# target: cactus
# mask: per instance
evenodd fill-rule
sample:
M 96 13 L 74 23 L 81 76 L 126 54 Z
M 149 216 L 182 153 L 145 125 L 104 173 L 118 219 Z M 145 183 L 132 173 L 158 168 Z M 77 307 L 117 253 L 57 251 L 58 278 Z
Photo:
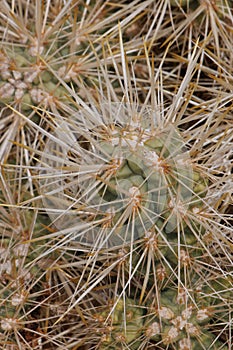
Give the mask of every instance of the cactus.
M 124 301 L 120 299 L 116 303 L 114 307 L 113 311 L 109 310 L 103 311 L 93 316 L 97 322 L 96 332 L 98 330 L 97 334 L 101 334 L 100 350 L 109 349 L 114 349 L 122 344 L 123 347 L 128 346 L 133 349 L 137 349 L 138 343 L 134 341 L 137 340 L 140 334 L 143 323 L 142 318 L 142 310 L 139 306 L 135 305 L 135 301 L 131 299 L 127 299 Z
M 60 99 L 62 101 L 66 91 L 59 85 L 59 81 L 53 77 L 52 73 L 48 71 L 43 67 L 42 62 L 37 63 L 36 57 L 30 53 L 29 48 L 27 52 L 24 48 L 19 48 L 18 51 L 11 52 L 7 49 L 1 53 L 0 59 L 3 63 L 2 68 L 0 72 L 1 80 L 0 92 L 1 96 L 1 102 L 10 104 L 15 103 L 21 105 L 24 111 L 30 110 L 32 105 L 40 104 L 45 98 L 49 99 L 50 95 Z
M 178 132 L 173 128 L 165 130 L 151 130 L 152 126 L 156 121 L 153 116 L 153 112 L 149 110 L 142 114 L 139 108 L 134 111 L 135 120 L 126 122 L 127 115 L 134 106 L 112 105 L 112 114 L 120 117 L 104 127 L 94 127 L 85 140 L 85 125 L 80 125 L 77 131 L 79 135 L 75 140 L 75 130 L 71 130 L 73 123 L 65 122 L 55 130 L 54 134 L 58 141 L 49 141 L 45 149 L 42 162 L 49 165 L 48 170 L 44 170 L 42 174 L 41 191 L 45 197 L 44 201 L 49 213 L 49 208 L 58 205 L 57 197 L 60 202 L 60 211 L 57 215 L 51 214 L 51 218 L 55 221 L 58 228 L 63 229 L 74 224 L 80 219 L 87 228 L 86 235 L 81 235 L 80 241 L 92 244 L 91 236 L 100 232 L 104 241 L 100 244 L 112 246 L 119 244 L 124 244 L 145 236 L 147 231 L 160 229 L 163 233 L 163 241 L 175 240 L 178 227 L 185 227 L 190 225 L 184 217 L 191 212 L 199 211 L 203 205 L 202 197 L 205 196 L 208 180 L 202 177 L 192 166 L 188 159 L 188 153 L 183 144 Z M 194 242 L 198 240 L 191 232 L 192 225 L 185 237 L 181 237 L 181 243 Z M 51 166 L 58 178 L 58 183 L 54 185 L 54 179 L 44 179 L 46 172 L 51 173 Z M 62 172 L 54 169 L 70 167 L 64 182 L 59 180 Z M 52 160 L 51 154 L 56 155 L 58 151 L 63 153 L 62 162 Z M 59 150 L 58 137 L 68 141 L 66 146 Z M 79 169 L 77 175 L 73 178 L 72 167 Z M 201 224 L 196 223 L 201 233 L 205 232 Z M 55 188 L 60 188 L 50 197 L 49 192 Z M 105 106 L 100 110 L 99 119 L 105 112 Z M 68 196 L 75 199 L 79 193 L 78 198 L 74 200 L 67 200 Z M 88 230 L 88 224 L 91 220 L 93 225 Z M 141 123 L 147 116 L 148 121 Z M 100 118 L 98 123 L 105 123 Z
M 171 289 L 162 291 L 158 302 L 155 307 L 150 307 L 148 319 L 150 320 L 145 322 L 145 327 L 144 331 L 146 337 L 156 342 L 160 343 L 160 342 L 169 348 L 173 346 L 180 350 L 189 349 L 220 349 L 228 349 L 223 343 L 214 340 L 214 336 L 208 331 L 208 324 L 213 315 L 213 308 L 209 305 L 201 305 L 197 303 L 192 295 L 186 290 L 179 290 L 179 292 Z
M 30 239 L 29 235 L 30 227 L 25 228 L 24 231 L 20 231 L 16 234 L 10 231 L 7 235 L 11 234 L 11 237 L 7 237 L 1 236 L 0 248 L 1 250 L 0 264 L 1 278 L 1 296 L 0 319 L 2 329 L 8 331 L 13 331 L 15 327 L 23 329 L 26 316 L 25 318 L 25 314 L 30 314 L 31 305 L 36 305 L 36 294 L 41 288 L 46 279 L 44 271 L 46 265 L 44 259 L 38 259 L 45 246 L 45 242 L 41 238 L 39 242 L 40 243 L 32 241 L 40 235 L 47 233 L 42 227 L 43 218 L 39 215 L 37 219 L 38 220 L 34 227 L 34 235 Z M 29 212 L 22 220 L 25 220 L 27 225 L 31 225 L 33 218 L 33 214 Z
M 28 115 L 32 112 L 33 106 L 56 107 L 62 108 L 63 104 L 68 105 L 71 98 L 67 96 L 70 88 L 81 93 L 85 92 L 84 85 L 92 87 L 99 83 L 96 78 L 101 52 L 101 45 L 97 39 L 104 35 L 105 31 L 116 31 L 118 19 L 129 12 L 128 7 L 115 13 L 111 5 L 102 1 L 97 4 L 93 1 L 88 1 L 87 5 L 82 1 L 76 0 L 72 5 L 69 0 L 66 5 L 56 5 L 48 1 L 45 7 L 34 0 L 27 4 L 21 4 L 22 8 L 12 3 L 12 6 L 2 0 L 0 21 L 2 28 L 9 28 L 1 35 L 0 56 L 0 105 L 7 103 Z M 98 12 L 98 6 L 102 8 Z M 99 55 L 98 61 L 95 59 Z M 103 17 L 107 14 L 108 18 Z
M 167 1 L 142 0 L 112 2 L 87 0 L 47 1 L 3 1 L 1 3 L 0 26 L 0 270 L 0 347 L 7 350 L 24 349 L 101 349 L 226 350 L 231 347 L 232 303 L 231 297 L 233 288 L 231 211 L 232 195 L 232 70 L 231 1 Z

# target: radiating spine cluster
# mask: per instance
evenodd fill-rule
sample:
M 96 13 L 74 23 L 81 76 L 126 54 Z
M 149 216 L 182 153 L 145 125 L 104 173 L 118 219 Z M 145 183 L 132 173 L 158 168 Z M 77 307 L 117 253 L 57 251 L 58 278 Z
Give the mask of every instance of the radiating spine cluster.
M 233 259 L 232 254 L 232 155 L 233 143 L 232 110 L 233 72 L 232 1 L 228 0 L 135 0 L 131 1 L 57 0 L 0 0 L 0 328 L 0 348 L 7 350 L 118 349 L 147 350 L 229 350 L 233 347 L 232 332 Z

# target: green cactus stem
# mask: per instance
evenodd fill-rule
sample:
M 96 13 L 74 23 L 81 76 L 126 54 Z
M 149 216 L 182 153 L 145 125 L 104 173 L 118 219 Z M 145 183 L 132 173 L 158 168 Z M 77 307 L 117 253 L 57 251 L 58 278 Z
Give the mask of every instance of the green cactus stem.
M 198 304 L 193 295 L 191 295 L 187 290 L 181 289 L 178 294 L 176 290 L 168 289 L 163 291 L 162 290 L 158 304 L 157 301 L 154 308 L 150 307 L 149 315 L 145 321 L 145 325 L 144 332 L 146 337 L 159 344 L 162 343 L 167 349 L 171 349 L 174 347 L 178 350 L 190 350 L 213 349 L 217 350 L 220 346 L 222 349 L 227 350 L 227 347 L 219 341 L 215 341 L 214 335 L 207 329 L 214 314 L 214 310 L 210 305 Z
M 133 349 L 137 349 L 136 344 L 138 344 L 137 340 L 140 335 L 142 329 L 143 321 L 143 309 L 136 305 L 135 300 L 127 298 L 124 302 L 122 299 L 118 301 L 112 312 L 110 308 L 105 311 L 99 313 L 95 315 L 95 319 L 98 323 L 96 329 L 101 336 L 101 344 L 99 348 L 102 350 L 109 349 L 117 349 L 120 345 L 125 346 L 129 346 Z
M 86 126 L 74 119 L 71 123 L 63 121 L 62 126 L 55 129 L 54 135 L 57 140 L 49 140 L 46 146 L 42 160 L 43 164 L 48 164 L 48 172 L 54 171 L 55 182 L 50 179 L 44 179 L 45 169 L 42 174 L 41 191 L 44 197 L 44 204 L 51 218 L 59 229 L 69 227 L 81 225 L 83 234 L 79 236 L 83 243 L 98 243 L 104 246 L 122 244 L 144 237 L 145 231 L 159 227 L 169 239 L 173 240 L 177 233 L 178 227 L 184 228 L 191 225 L 187 218 L 196 216 L 192 212 L 203 206 L 203 197 L 207 193 L 208 181 L 200 175 L 198 171 L 193 169 L 183 142 L 177 130 L 172 125 L 163 131 L 157 130 L 152 130 L 149 118 L 144 120 L 138 111 L 137 122 L 131 122 L 127 114 L 131 107 L 117 104 L 112 104 L 112 114 L 121 115 L 122 120 L 105 126 L 97 126 L 89 131 L 88 140 L 86 136 Z M 58 145 L 59 139 L 68 144 L 63 148 Z M 49 212 L 53 207 L 60 211 L 58 215 Z M 103 116 L 99 115 L 100 120 L 107 113 L 103 105 Z M 57 156 L 57 152 L 64 154 L 60 161 Z M 80 123 L 79 127 L 75 130 L 75 123 Z M 194 241 L 193 233 L 187 233 Z M 66 168 L 70 171 L 57 170 Z

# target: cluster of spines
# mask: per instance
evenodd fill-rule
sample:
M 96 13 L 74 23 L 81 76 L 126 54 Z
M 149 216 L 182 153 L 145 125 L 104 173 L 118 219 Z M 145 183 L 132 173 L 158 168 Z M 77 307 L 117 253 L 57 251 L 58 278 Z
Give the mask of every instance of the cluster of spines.
M 142 300 L 148 296 L 150 299 L 150 291 L 154 290 L 155 272 L 160 295 L 165 304 L 170 304 L 166 298 L 168 288 L 174 288 L 174 285 L 181 283 L 186 284 L 187 274 L 190 280 L 194 269 L 198 265 L 197 261 L 202 261 L 205 265 L 206 270 L 210 269 L 214 262 L 215 257 L 221 259 L 224 249 L 220 249 L 220 253 L 213 251 L 208 251 L 208 245 L 205 240 L 211 235 L 208 231 L 209 225 L 205 223 L 208 216 L 208 210 L 205 217 L 205 206 L 208 202 L 205 197 L 207 192 L 206 189 L 209 185 L 214 186 L 201 171 L 193 170 L 193 195 L 187 201 L 188 205 L 185 209 L 187 212 L 176 202 L 170 200 L 165 203 L 165 210 L 154 226 L 150 227 L 133 247 L 133 252 L 131 252 L 132 247 L 126 251 L 129 258 L 129 264 L 125 264 L 126 268 L 124 273 L 133 281 L 129 283 L 133 288 L 132 295 L 138 286 L 139 292 L 134 299 L 127 299 L 125 309 L 119 303 L 112 312 L 112 318 L 113 326 L 108 325 L 106 333 L 100 330 L 102 346 L 106 348 L 114 347 L 117 344 L 121 344 L 124 348 L 130 344 L 142 347 L 143 341 L 140 344 L 136 339 L 146 339 L 145 344 L 145 349 L 148 341 L 149 345 L 159 342 L 164 341 L 163 346 L 174 346 L 167 343 L 169 338 L 163 339 L 161 328 L 158 327 L 157 320 L 159 312 L 156 306 L 152 311 L 148 305 L 148 316 L 144 306 L 141 308 L 145 311 L 138 313 L 139 322 L 132 322 L 131 318 L 124 317 L 127 323 L 132 327 L 133 331 L 127 335 L 127 327 L 122 326 L 123 320 L 122 316 L 117 316 L 119 311 L 121 315 L 125 314 L 128 303 L 135 312 L 135 307 L 140 311 Z M 24 41 L 19 44 L 9 45 L 10 49 L 7 48 L 8 44 L 4 43 L 0 59 L 5 69 L 1 71 L 1 77 L 0 90 L 2 93 L 2 102 L 10 103 L 13 107 L 17 109 L 19 104 L 23 113 L 28 114 L 32 106 L 40 104 L 44 99 L 45 95 L 49 98 L 57 98 L 57 101 L 63 101 L 68 91 L 59 86 L 61 81 L 68 82 L 68 86 L 72 86 L 71 79 L 76 77 L 81 72 L 72 65 L 53 66 L 53 60 L 48 62 L 50 69 L 42 64 L 41 71 L 39 68 L 39 73 L 33 72 L 29 74 L 26 71 L 37 65 L 35 53 L 43 58 L 43 50 L 48 51 L 53 54 L 56 51 L 65 56 L 69 55 L 69 50 L 60 50 L 62 43 L 55 47 L 56 41 L 51 38 L 53 44 L 46 47 L 38 47 L 35 41 L 35 47 Z M 225 345 L 219 341 L 215 341 L 215 331 L 211 332 L 212 326 L 214 321 L 219 320 L 225 325 L 230 322 L 230 312 L 228 308 L 225 312 L 223 306 L 231 307 L 230 294 L 232 290 L 232 286 L 231 271 L 228 277 L 219 278 L 220 273 L 217 266 L 217 278 L 215 282 L 214 278 L 215 274 L 209 273 L 210 279 L 207 284 L 203 283 L 203 277 L 194 276 L 193 280 L 197 286 L 200 281 L 200 290 L 195 297 L 201 300 L 196 300 L 198 306 L 205 300 L 211 299 L 210 313 L 205 326 L 206 330 L 201 337 L 201 343 L 197 342 L 195 337 L 188 338 L 187 333 L 184 334 L 185 326 L 180 330 L 183 335 L 182 339 L 176 339 L 177 343 L 182 350 L 191 347 L 202 345 L 207 347 L 216 346 L 225 349 Z M 28 295 L 19 289 L 15 291 L 13 283 L 5 293 L 6 286 L 2 285 L 3 294 L 1 311 L 4 318 L 7 314 L 10 319 L 14 319 L 14 315 L 18 315 L 24 320 L 24 312 L 29 313 L 28 302 Z M 225 13 L 229 18 L 229 5 L 230 1 L 216 1 L 208 3 L 214 10 L 220 20 L 215 22 L 222 28 Z M 191 7 L 192 1 L 180 1 L 170 1 L 175 14 L 182 6 L 182 11 L 179 16 L 189 10 L 188 14 L 192 16 L 192 11 L 196 9 Z M 137 171 L 136 162 L 131 161 L 131 168 L 129 167 L 130 161 L 126 160 L 130 172 L 127 176 L 124 169 L 120 169 L 115 178 L 122 177 L 125 179 L 129 176 L 142 176 Z M 150 271 L 150 275 L 147 282 L 142 286 L 145 274 L 147 277 L 146 262 L 142 268 L 138 263 L 142 253 L 151 264 Z M 104 199 L 109 203 L 116 195 L 115 186 L 118 181 L 114 180 L 106 185 L 109 192 Z M 40 254 L 37 243 L 31 244 L 31 248 L 34 254 L 30 253 L 28 257 L 27 263 L 32 264 Z M 170 314 L 178 314 L 169 320 L 169 330 L 175 322 L 177 326 L 177 320 L 184 315 L 181 310 L 181 316 L 178 315 L 179 311 L 170 309 Z M 194 18 L 194 27 L 196 28 L 201 22 L 203 27 L 203 14 L 205 10 L 209 14 L 208 8 L 203 6 L 201 16 Z M 107 320 L 111 320 L 111 316 L 105 312 L 101 312 L 95 317 L 101 319 L 101 323 L 109 324 Z M 11 332 L 13 337 L 14 323 L 6 322 L 2 321 L 2 330 Z M 18 305 L 15 305 L 25 298 L 23 313 L 18 313 Z M 158 145 L 157 149 L 160 153 L 165 141 L 160 145 L 158 140 L 154 140 Z M 78 260 L 76 253 L 70 255 L 70 262 Z M 2 243 L 5 252 L 5 245 L 11 245 L 8 240 L 2 239 Z M 45 240 L 43 249 L 49 248 L 52 245 Z M 174 33 L 179 33 L 179 26 L 181 23 L 173 22 L 177 29 Z M 92 270 L 87 269 L 87 275 L 95 271 L 95 263 Z M 99 264 L 103 263 L 103 259 L 99 251 Z M 216 31 L 212 31 L 215 33 L 214 39 L 218 45 L 219 43 L 216 36 Z M 114 226 L 118 221 L 116 217 L 116 221 L 107 224 Z M 99 195 L 104 196 L 103 190 L 99 189 Z M 135 71 L 140 70 L 140 66 L 135 65 Z M 225 90 L 226 86 L 220 82 L 221 88 Z M 158 200 L 163 203 L 161 192 Z M 84 258 L 89 261 L 91 253 Z M 32 301 L 36 304 L 40 303 L 39 299 Z M 15 114 L 15 118 L 20 118 L 20 115 Z M 153 258 L 151 258 L 151 250 L 153 249 Z M 35 277 L 39 271 L 36 267 Z M 168 322 L 163 320 L 166 328 Z M 25 61 L 25 52 L 27 52 L 27 58 Z M 197 311 L 198 319 L 201 313 Z M 145 292 L 145 285 L 149 287 Z M 107 265 L 110 253 L 106 260 Z M 27 50 L 22 50 L 23 45 Z M 191 103 L 196 104 L 196 99 Z M 181 182 L 183 177 L 178 177 Z M 17 297 L 12 297 L 15 292 Z M 64 239 L 61 233 L 62 243 Z M 69 276 L 68 270 L 65 276 Z M 117 84 L 117 88 L 119 89 L 120 84 Z M 65 36 L 69 33 L 63 32 Z M 64 268 L 59 266 L 58 270 Z M 125 286 L 124 293 L 127 294 Z M 201 87 L 198 84 L 197 90 Z M 228 50 L 224 48 L 226 54 Z M 174 186 L 175 191 L 178 186 Z M 52 247 L 52 251 L 57 250 Z M 155 271 L 151 268 L 155 266 Z M 77 283 L 77 278 L 73 278 Z M 209 309 L 209 304 L 205 306 Z M 87 344 L 89 338 L 87 334 Z M 120 171 L 124 172 L 121 176 Z M 39 216 L 36 220 L 40 221 Z M 168 1 L 165 2 L 167 7 Z M 206 2 L 203 1 L 201 6 Z M 217 44 L 217 52 L 219 48 Z M 150 142 L 154 142 L 153 138 Z M 26 206 L 23 210 L 27 210 Z M 170 30 L 173 30 L 172 25 Z M 28 220 L 33 222 L 33 219 Z M 143 330 L 139 331 L 136 328 Z M 112 269 L 114 275 L 115 271 Z M 214 57 L 212 59 L 214 63 Z

